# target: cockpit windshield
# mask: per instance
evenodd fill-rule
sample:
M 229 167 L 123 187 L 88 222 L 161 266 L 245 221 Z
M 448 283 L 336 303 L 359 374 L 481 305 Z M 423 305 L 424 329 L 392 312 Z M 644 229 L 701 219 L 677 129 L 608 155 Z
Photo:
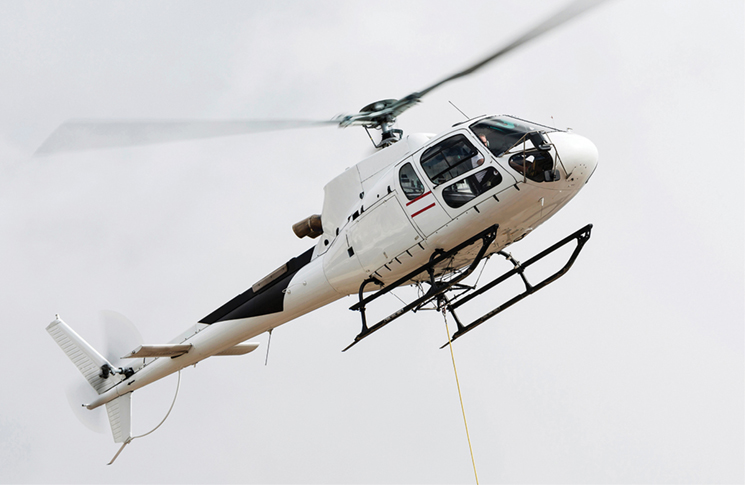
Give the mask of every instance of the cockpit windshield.
M 484 119 L 470 126 L 470 128 L 484 143 L 494 155 L 498 157 L 526 138 L 531 139 L 529 133 L 536 133 L 540 131 L 547 131 L 546 127 L 543 127 L 509 117 L 503 116 L 497 116 Z M 555 131 L 552 129 L 548 129 L 550 131 Z

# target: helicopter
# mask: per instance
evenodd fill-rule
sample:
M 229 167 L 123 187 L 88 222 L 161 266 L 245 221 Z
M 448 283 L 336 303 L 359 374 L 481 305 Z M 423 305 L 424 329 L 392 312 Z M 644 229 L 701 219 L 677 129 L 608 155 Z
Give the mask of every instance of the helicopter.
M 521 263 L 503 250 L 523 238 L 565 206 L 591 178 L 598 164 L 598 150 L 590 140 L 577 134 L 506 115 L 484 115 L 458 122 L 439 134 L 405 134 L 395 126 L 397 118 L 437 87 L 472 73 L 523 44 L 567 22 L 599 3 L 582 1 L 571 4 L 479 62 L 424 89 L 398 99 L 386 99 L 367 104 L 357 113 L 320 121 L 276 121 L 134 122 L 68 121 L 57 129 L 37 150 L 38 155 L 67 150 L 111 147 L 311 126 L 363 127 L 368 133 L 376 151 L 326 184 L 321 214 L 312 214 L 292 226 L 295 236 L 317 240 L 312 247 L 282 265 L 165 344 L 142 344 L 124 356 L 132 365 L 116 367 L 58 316 L 45 328 L 99 396 L 82 405 L 90 411 L 105 405 L 115 443 L 123 443 L 110 465 L 136 436 L 132 435 L 131 401 L 133 392 L 210 357 L 243 355 L 254 351 L 259 344 L 247 341 L 346 296 L 357 295 L 358 301 L 349 309 L 361 315 L 361 330 L 343 352 L 352 348 L 401 316 L 431 305 L 454 318 L 457 329 L 443 346 L 466 335 L 491 318 L 560 278 L 571 268 L 591 234 L 591 223 Z M 455 310 L 513 277 L 521 278 L 525 291 L 470 322 L 463 322 Z M 379 298 L 403 286 L 416 286 L 419 296 L 376 323 L 367 322 L 367 308 Z M 532 265 L 573 242 L 576 246 L 562 268 L 535 284 L 529 282 L 525 273 Z M 496 254 L 506 258 L 514 268 L 477 288 L 462 283 L 483 261 Z M 370 131 L 380 133 L 376 142 Z

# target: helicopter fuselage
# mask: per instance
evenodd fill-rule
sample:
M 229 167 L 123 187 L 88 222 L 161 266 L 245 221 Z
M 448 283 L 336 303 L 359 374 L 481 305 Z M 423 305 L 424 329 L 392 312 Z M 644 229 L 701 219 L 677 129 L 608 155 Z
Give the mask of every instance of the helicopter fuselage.
M 491 226 L 498 225 L 498 231 L 485 254 L 495 253 L 526 236 L 570 201 L 586 183 L 597 166 L 597 150 L 590 140 L 575 134 L 535 125 L 509 117 L 481 117 L 458 124 L 440 135 L 417 134 L 408 136 L 351 167 L 327 184 L 317 245 L 277 269 L 172 341 L 192 344 L 189 351 L 175 358 L 163 357 L 142 361 L 137 371 L 87 405 L 91 409 L 270 330 L 347 295 L 357 294 L 365 281 L 375 280 L 380 286 L 389 284 L 427 263 L 436 251 L 448 250 Z M 459 252 L 447 265 L 437 269 L 440 275 L 470 265 L 479 249 L 475 246 Z

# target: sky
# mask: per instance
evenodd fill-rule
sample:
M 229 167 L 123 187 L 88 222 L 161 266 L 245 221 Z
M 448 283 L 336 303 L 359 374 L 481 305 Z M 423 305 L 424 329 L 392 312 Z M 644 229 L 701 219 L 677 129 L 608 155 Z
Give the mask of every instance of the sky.
M 167 421 L 152 435 L 133 441 L 112 466 L 105 466 L 117 450 L 107 425 L 97 434 L 78 422 L 66 396 L 86 383 L 44 330 L 57 313 L 96 348 L 105 348 L 100 312 L 115 311 L 133 321 L 147 343 L 165 343 L 313 243 L 294 237 L 290 225 L 322 209 L 324 184 L 372 151 L 362 129 L 319 128 L 33 157 L 34 151 L 58 125 L 70 118 L 133 119 L 329 119 L 380 99 L 404 97 L 470 65 L 562 6 L 564 2 L 523 2 L 191 2 L 1 2 L 0 11 L 0 305 L 3 311 L 3 391 L 0 395 L 0 483 L 473 483 L 474 478 L 453 371 L 442 318 L 433 311 L 405 316 L 343 354 L 361 326 L 350 296 L 274 330 L 266 366 L 267 334 L 257 337 L 262 347 L 250 355 L 210 359 L 182 372 L 178 397 Z M 463 119 L 450 102 L 468 115 L 509 114 L 583 134 L 599 147 L 599 167 L 590 182 L 571 203 L 509 251 L 522 261 L 586 224 L 594 223 L 592 237 L 568 275 L 455 342 L 454 350 L 477 472 L 481 483 L 742 483 L 745 479 L 745 262 L 743 258 L 745 227 L 745 7 L 741 1 L 656 1 L 612 0 L 469 76 L 436 89 L 397 122 L 406 133 L 439 133 Z M 134 433 L 141 434 L 157 426 L 172 402 L 178 378 L 171 376 L 133 395 Z M 475 316 L 501 303 L 498 295 L 475 304 Z M 494 257 L 483 278 L 510 268 Z M 397 300 L 388 297 L 375 312 L 394 311 Z

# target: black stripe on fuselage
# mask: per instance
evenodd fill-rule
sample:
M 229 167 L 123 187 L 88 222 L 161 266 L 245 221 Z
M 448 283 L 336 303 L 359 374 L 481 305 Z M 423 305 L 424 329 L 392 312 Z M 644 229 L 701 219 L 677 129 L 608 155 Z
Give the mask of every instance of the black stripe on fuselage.
M 299 270 L 310 262 L 313 251 L 313 247 L 299 256 L 293 258 L 287 262 L 287 272 L 280 278 L 264 286 L 256 292 L 251 288 L 231 300 L 201 320 L 199 323 L 212 324 L 217 322 L 265 315 L 283 311 L 284 291 L 293 277 Z

